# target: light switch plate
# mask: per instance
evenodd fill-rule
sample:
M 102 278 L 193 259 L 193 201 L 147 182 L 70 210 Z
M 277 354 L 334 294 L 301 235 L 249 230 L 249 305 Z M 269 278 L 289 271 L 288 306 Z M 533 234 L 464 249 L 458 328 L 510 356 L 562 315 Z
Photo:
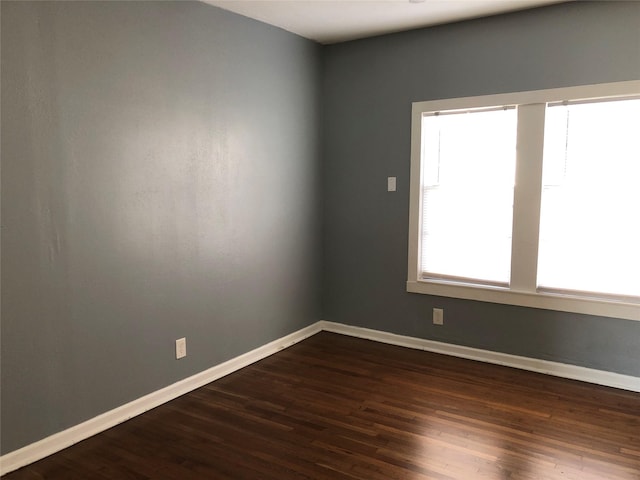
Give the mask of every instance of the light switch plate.
M 396 190 L 396 177 L 388 177 L 387 180 L 387 191 L 391 192 L 395 192 Z

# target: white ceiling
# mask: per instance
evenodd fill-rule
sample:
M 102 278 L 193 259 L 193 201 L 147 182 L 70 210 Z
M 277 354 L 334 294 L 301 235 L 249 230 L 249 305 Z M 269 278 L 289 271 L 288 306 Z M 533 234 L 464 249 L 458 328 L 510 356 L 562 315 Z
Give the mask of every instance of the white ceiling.
M 202 1 L 219 7 L 275 26 L 323 44 L 328 44 L 399 31 L 481 17 L 557 3 L 567 0 L 373 0 L 204 0 Z

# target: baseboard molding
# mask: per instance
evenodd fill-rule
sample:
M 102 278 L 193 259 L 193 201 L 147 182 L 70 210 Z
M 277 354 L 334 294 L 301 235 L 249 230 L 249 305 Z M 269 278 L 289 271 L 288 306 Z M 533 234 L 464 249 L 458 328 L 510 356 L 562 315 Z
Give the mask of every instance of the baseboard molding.
M 394 334 L 386 332 L 325 321 L 321 321 L 319 327 L 323 330 L 389 344 L 427 351 L 516 368 L 600 385 L 622 389 L 636 392 L 640 392 L 640 377 L 626 375 L 556 362 L 525 357 L 428 340 Z
M 321 324 L 318 322 L 314 324 L 206 370 L 116 408 L 70 428 L 62 431 L 0 457 L 0 475 L 3 475 L 55 453 L 165 403 L 262 359 L 303 340 L 321 331 Z
M 637 392 L 640 392 L 640 378 L 631 376 L 555 362 L 519 356 L 394 334 L 386 332 L 325 321 L 320 321 L 305 328 L 154 392 L 65 430 L 50 436 L 0 457 L 0 475 L 3 475 L 55 453 L 167 402 L 249 365 L 303 340 L 323 330 L 331 332 L 399 346 L 427 351 L 500 365 Z

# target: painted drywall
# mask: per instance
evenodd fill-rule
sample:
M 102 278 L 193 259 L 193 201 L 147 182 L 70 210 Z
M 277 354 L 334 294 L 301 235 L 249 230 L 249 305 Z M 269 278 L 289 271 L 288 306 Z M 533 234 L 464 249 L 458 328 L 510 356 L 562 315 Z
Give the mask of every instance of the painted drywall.
M 0 450 L 4 454 L 217 364 L 322 318 L 353 325 L 640 376 L 640 322 L 627 321 L 409 294 L 405 290 L 407 252 L 410 102 L 414 101 L 640 78 L 640 5 L 629 2 L 583 2 L 325 47 L 320 47 L 286 32 L 195 2 L 2 2 L 2 19 L 2 380 Z M 174 360 L 174 339 L 187 336 L 188 357 Z M 431 307 L 445 308 L 445 326 L 435 327 L 429 323 Z M 398 192 L 386 193 L 386 176 L 398 176 Z
M 529 11 L 334 45 L 323 48 L 323 96 L 324 120 L 323 198 L 324 206 L 323 319 L 422 338 L 640 376 L 640 322 L 556 312 L 406 293 L 410 158 L 410 120 L 411 102 L 417 101 L 640 79 L 640 2 L 575 2 Z M 444 308 L 444 326 L 433 326 L 430 320 L 433 307 Z M 397 193 L 386 192 L 387 176 L 397 176 Z
M 2 11 L 2 383 L 1 452 L 6 453 L 71 426 L 297 330 L 319 319 L 319 177 L 318 172 L 320 47 L 293 34 L 196 2 L 1 2 Z M 186 336 L 188 357 L 176 361 L 173 342 Z

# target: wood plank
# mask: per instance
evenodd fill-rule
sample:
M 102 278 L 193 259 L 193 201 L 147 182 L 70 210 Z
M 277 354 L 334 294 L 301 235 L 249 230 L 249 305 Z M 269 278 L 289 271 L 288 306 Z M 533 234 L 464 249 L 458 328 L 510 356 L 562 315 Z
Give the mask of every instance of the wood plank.
M 640 480 L 640 394 L 549 376 L 322 332 L 296 345 L 47 458 L 4 476 L 3 480 L 56 479 L 265 479 L 372 480 L 403 479 L 438 480 L 453 479 Z

